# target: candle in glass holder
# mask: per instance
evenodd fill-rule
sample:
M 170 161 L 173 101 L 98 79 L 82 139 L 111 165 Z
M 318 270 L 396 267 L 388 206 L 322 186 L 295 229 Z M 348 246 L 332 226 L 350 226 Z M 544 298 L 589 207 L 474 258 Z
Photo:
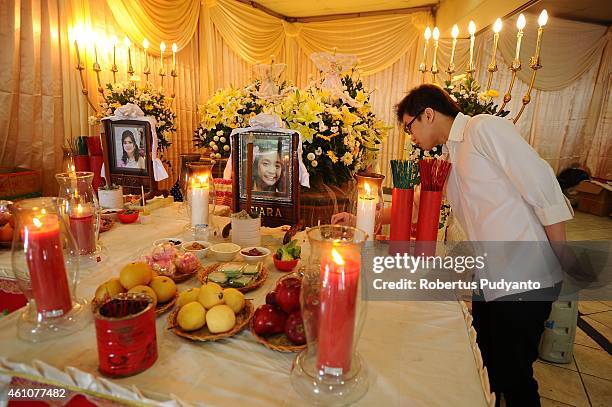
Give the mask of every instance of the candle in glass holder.
M 209 199 L 210 190 L 207 176 L 198 175 L 192 178 L 191 183 L 190 199 L 191 209 L 191 226 L 204 225 L 208 225 Z
M 58 215 L 46 214 L 44 208 L 39 215 L 33 217 L 32 222 L 22 230 L 22 239 L 28 243 L 23 245 L 26 252 L 26 259 L 31 278 L 32 292 L 38 312 L 46 317 L 57 317 L 67 314 L 72 308 L 72 304 L 65 266 L 62 245 L 60 238 L 60 227 Z
M 70 229 L 75 239 L 81 255 L 90 254 L 96 251 L 95 227 L 94 214 L 91 207 L 91 204 L 87 203 L 86 205 L 78 204 L 69 216 Z
M 374 240 L 374 236 L 376 220 L 377 196 L 372 193 L 372 189 L 366 180 L 363 186 L 365 194 L 359 194 L 358 199 L 356 222 L 356 227 L 364 231 L 368 234 L 368 240 Z
M 340 253 L 339 248 L 333 247 L 327 256 L 323 256 L 321 262 L 321 270 L 320 307 L 318 332 L 317 365 L 320 372 L 337 376 L 350 372 L 355 327 L 356 307 L 360 269 L 360 259 L 358 255 L 352 256 L 348 253 Z

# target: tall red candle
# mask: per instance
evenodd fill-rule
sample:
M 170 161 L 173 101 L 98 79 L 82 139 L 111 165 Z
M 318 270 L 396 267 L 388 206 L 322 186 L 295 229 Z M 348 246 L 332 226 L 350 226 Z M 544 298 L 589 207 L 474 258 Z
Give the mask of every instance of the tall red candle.
M 46 317 L 56 317 L 64 315 L 72 309 L 72 304 L 65 266 L 60 235 L 59 219 L 57 215 L 46 214 L 39 217 L 35 217 L 32 222 L 24 231 L 23 237 L 25 241 L 26 260 L 29 269 L 32 287 L 32 294 L 35 300 L 38 312 Z
M 333 248 L 329 256 L 322 259 L 321 268 L 320 311 L 319 315 L 317 364 L 319 370 L 327 374 L 339 375 L 349 372 L 351 365 L 352 351 L 355 329 L 356 307 L 358 286 L 360 271 L 360 265 L 359 256 L 355 259 L 344 259 L 337 249 Z
M 77 208 L 69 217 L 71 231 L 75 239 L 81 255 L 94 253 L 96 249 L 94 218 L 90 205 L 84 205 L 78 204 Z

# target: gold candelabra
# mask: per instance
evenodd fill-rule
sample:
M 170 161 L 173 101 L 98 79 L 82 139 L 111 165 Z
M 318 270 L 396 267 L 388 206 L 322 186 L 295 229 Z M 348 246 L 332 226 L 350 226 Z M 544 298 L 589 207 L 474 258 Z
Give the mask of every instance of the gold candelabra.
M 77 62 L 76 69 L 79 75 L 81 86 L 81 92 L 85 96 L 88 103 L 95 113 L 98 113 L 99 107 L 92 99 L 85 80 L 84 72 L 86 68 L 81 57 L 81 53 L 79 49 L 79 42 L 84 38 L 96 38 L 95 34 L 83 35 L 82 32 L 75 30 L 75 38 L 74 43 Z M 94 62 L 92 64 L 92 69 L 95 75 L 98 92 L 106 102 L 107 100 L 101 78 L 102 67 L 98 59 L 98 45 L 96 41 L 93 41 Z M 135 87 L 139 79 L 134 74 L 136 72 L 132 63 L 132 45 L 128 37 L 125 37 L 124 44 L 127 50 L 126 68 L 127 78 L 133 82 Z M 112 45 L 112 63 L 109 64 L 109 70 L 112 75 L 112 84 L 116 83 L 119 70 L 117 64 L 117 47 L 118 41 L 116 36 L 113 36 L 110 41 Z M 171 97 L 175 99 L 176 80 L 178 73 L 176 59 L 176 54 L 178 50 L 177 45 L 173 43 L 172 48 L 172 68 L 170 72 L 172 79 L 172 90 Z M 144 57 L 144 66 L 142 72 L 145 78 L 145 82 L 149 84 L 149 75 L 151 75 L 151 70 L 149 64 L 149 43 L 147 39 L 143 40 Z M 165 42 L 160 42 L 160 66 L 159 75 L 161 82 L 161 86 L 163 89 L 166 72 L 164 62 Z M 87 51 L 83 47 L 83 52 L 86 58 Z
M 538 28 L 535 52 L 529 61 L 529 67 L 532 71 L 528 89 L 522 99 L 522 104 L 518 113 L 512 120 L 516 123 L 531 100 L 531 92 L 533 88 L 538 70 L 542 68 L 540 57 L 541 44 L 544 28 L 548 20 L 547 10 L 543 10 L 538 19 Z M 524 29 L 526 25 L 525 15 L 520 14 L 517 20 L 517 36 L 515 56 L 509 67 L 512 74 L 509 86 L 504 95 L 502 104 L 498 111 L 497 115 L 501 114 L 512 99 L 512 90 L 516 80 L 517 72 L 521 70 L 520 52 Z M 502 27 L 502 21 L 499 17 L 493 25 L 493 40 L 491 61 L 487 67 L 487 80 L 486 91 L 490 90 L 494 73 L 498 71 L 496 58 L 499 38 Z M 474 43 L 476 28 L 475 22 L 470 21 L 468 27 L 470 38 L 469 59 L 465 71 L 466 77 L 473 78 L 475 70 L 474 57 Z M 454 25 L 451 32 L 452 36 L 452 43 L 450 60 L 446 70 L 449 82 L 451 81 L 456 68 L 454 62 L 457 39 L 459 32 L 458 26 Z M 432 82 L 436 83 L 436 76 L 439 72 L 437 61 L 439 30 L 434 26 L 433 32 L 434 46 L 432 63 L 429 69 L 432 75 Z M 429 41 L 432 36 L 431 28 L 427 27 L 424 34 L 425 42 L 423 53 L 423 59 L 419 66 L 423 82 L 426 82 L 427 64 L 427 57 Z

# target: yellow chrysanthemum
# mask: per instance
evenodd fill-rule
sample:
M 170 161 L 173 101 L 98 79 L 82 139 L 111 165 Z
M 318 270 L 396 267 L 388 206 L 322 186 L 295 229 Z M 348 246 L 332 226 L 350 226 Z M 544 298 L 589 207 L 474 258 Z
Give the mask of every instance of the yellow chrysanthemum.
M 334 164 L 337 163 L 338 159 L 338 158 L 333 151 L 331 151 L 331 150 L 327 152 L 327 155 Z

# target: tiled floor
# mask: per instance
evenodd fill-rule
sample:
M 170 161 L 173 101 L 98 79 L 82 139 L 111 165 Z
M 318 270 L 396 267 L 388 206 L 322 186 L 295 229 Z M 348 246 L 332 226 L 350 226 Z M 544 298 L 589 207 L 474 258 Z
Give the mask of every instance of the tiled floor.
M 581 329 L 577 328 L 572 362 L 568 364 L 554 364 L 543 361 L 537 361 L 534 366 L 535 376 L 539 383 L 542 407 L 561 406 L 612 406 L 612 356 L 605 351 Z M 612 221 L 608 218 L 595 216 L 576 211 L 574 219 L 567 223 L 567 234 L 568 240 L 612 240 Z M 612 342 L 612 301 L 580 301 L 578 309 L 585 321 Z

